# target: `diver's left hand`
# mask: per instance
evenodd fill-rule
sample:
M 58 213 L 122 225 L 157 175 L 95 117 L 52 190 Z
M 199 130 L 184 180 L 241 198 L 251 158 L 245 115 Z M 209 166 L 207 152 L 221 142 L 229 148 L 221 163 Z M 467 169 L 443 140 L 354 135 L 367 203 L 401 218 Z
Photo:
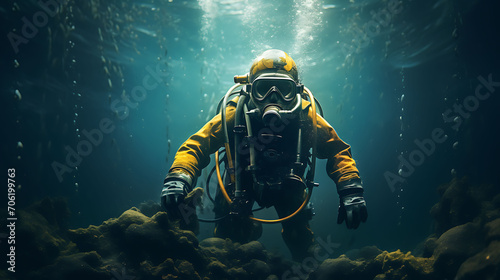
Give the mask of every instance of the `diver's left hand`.
M 345 220 L 348 229 L 354 229 L 358 228 L 359 224 L 366 221 L 368 216 L 366 204 L 362 193 L 355 193 L 347 195 L 343 196 L 340 196 L 340 206 L 339 204 L 337 223 L 340 224 Z

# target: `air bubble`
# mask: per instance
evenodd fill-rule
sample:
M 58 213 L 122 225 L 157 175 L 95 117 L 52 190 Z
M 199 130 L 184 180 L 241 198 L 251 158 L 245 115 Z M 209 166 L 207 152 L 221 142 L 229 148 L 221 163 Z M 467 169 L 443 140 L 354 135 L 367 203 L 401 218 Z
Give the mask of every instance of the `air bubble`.
M 15 91 L 15 98 L 19 100 L 22 100 L 22 96 L 19 90 L 17 88 Z

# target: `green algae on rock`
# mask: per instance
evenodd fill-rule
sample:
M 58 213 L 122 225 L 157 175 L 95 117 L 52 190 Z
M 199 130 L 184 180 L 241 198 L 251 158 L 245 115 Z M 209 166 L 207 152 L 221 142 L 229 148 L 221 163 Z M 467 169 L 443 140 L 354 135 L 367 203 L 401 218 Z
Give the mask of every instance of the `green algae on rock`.
M 57 199 L 45 199 L 19 212 L 20 221 L 18 231 L 19 238 L 26 241 L 21 245 L 20 266 L 24 266 L 17 275 L 17 279 L 71 279 L 75 280 L 104 279 L 108 280 L 125 275 L 139 279 L 187 279 L 220 280 L 245 279 L 258 280 L 293 279 L 293 267 L 304 266 L 269 253 L 260 242 L 254 241 L 244 244 L 214 237 L 199 241 L 193 231 L 181 229 L 181 223 L 169 220 L 167 213 L 161 211 L 154 213 L 153 206 L 146 206 L 149 216 L 144 215 L 140 210 L 134 207 L 122 213 L 119 217 L 106 220 L 100 225 L 91 225 L 86 228 L 69 229 L 65 226 L 69 211 L 64 201 Z M 436 233 L 428 237 L 422 244 L 418 254 L 397 250 L 393 252 L 383 251 L 374 246 L 367 246 L 336 258 L 315 262 L 310 271 L 301 274 L 299 278 L 313 280 L 331 279 L 424 280 L 458 279 L 499 279 L 500 255 L 500 199 L 499 190 L 487 185 L 475 186 L 462 179 L 455 179 L 439 188 L 443 198 L 433 207 L 432 214 L 436 219 Z M 466 195 L 478 209 L 468 213 L 469 206 L 454 195 Z M 191 202 L 197 198 L 193 194 Z

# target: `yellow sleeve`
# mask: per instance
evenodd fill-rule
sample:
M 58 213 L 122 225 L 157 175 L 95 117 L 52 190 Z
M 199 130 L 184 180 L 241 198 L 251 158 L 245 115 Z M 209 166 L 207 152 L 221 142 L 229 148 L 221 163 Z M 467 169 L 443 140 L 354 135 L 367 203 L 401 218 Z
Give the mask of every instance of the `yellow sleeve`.
M 210 155 L 214 153 L 224 145 L 224 137 L 222 127 L 222 118 L 220 113 L 207 123 L 197 132 L 187 139 L 181 146 L 177 152 L 173 163 L 169 171 L 170 172 L 180 169 L 186 171 L 194 178 L 198 177 L 201 173 L 201 170 L 210 164 Z M 235 108 L 234 106 L 228 106 L 226 109 L 226 119 L 230 136 L 231 134 L 234 120 Z
M 351 154 L 351 150 L 349 145 L 340 139 L 333 127 L 322 117 L 317 114 L 317 157 L 321 159 L 327 159 L 326 171 L 329 176 L 336 184 L 353 179 L 360 179 L 358 169 L 356 168 L 356 164 Z M 309 108 L 309 118 L 312 118 L 312 110 Z

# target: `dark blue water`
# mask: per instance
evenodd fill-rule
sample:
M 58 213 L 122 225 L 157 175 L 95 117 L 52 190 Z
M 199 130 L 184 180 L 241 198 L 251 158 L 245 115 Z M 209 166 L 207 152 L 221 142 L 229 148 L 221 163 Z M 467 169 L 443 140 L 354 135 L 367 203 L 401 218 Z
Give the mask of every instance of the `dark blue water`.
M 500 81 L 498 2 L 493 1 L 229 1 L 117 1 L 62 4 L 50 13 L 33 0 L 1 5 L 3 39 L 1 69 L 2 111 L 1 169 L 17 168 L 17 203 L 21 208 L 46 196 L 67 198 L 72 212 L 71 227 L 82 227 L 97 224 L 145 201 L 158 201 L 163 180 L 180 145 L 214 115 L 217 103 L 233 82 L 233 76 L 247 73 L 254 56 L 271 47 L 288 52 L 299 66 L 302 81 L 315 95 L 323 107 L 326 118 L 343 140 L 350 144 L 364 183 L 369 215 L 368 221 L 355 231 L 336 224 L 338 200 L 334 184 L 325 174 L 325 162 L 319 160 L 316 178 L 320 185 L 313 194 L 316 216 L 311 224 L 317 236 L 339 243 L 338 254 L 367 245 L 375 245 L 384 250 L 411 250 L 434 230 L 429 210 L 439 199 L 435 188 L 455 177 L 468 176 L 472 181 L 498 184 L 499 87 L 481 88 L 482 99 L 474 96 L 481 79 Z M 289 254 L 281 240 L 279 225 L 264 226 L 262 241 L 269 249 Z M 203 224 L 199 238 L 210 237 L 214 226 Z M 448 137 L 440 143 L 433 140 L 433 131 L 441 132 Z M 211 204 L 207 201 L 202 217 L 211 218 Z M 274 218 L 273 211 L 263 211 L 256 216 Z M 399 178 L 395 184 L 388 183 L 387 176 Z M 426 152 L 416 142 L 429 144 Z M 399 166 L 402 158 L 412 165 Z M 461 114 L 454 106 L 463 106 Z M 29 22 L 36 28 L 24 27 Z

